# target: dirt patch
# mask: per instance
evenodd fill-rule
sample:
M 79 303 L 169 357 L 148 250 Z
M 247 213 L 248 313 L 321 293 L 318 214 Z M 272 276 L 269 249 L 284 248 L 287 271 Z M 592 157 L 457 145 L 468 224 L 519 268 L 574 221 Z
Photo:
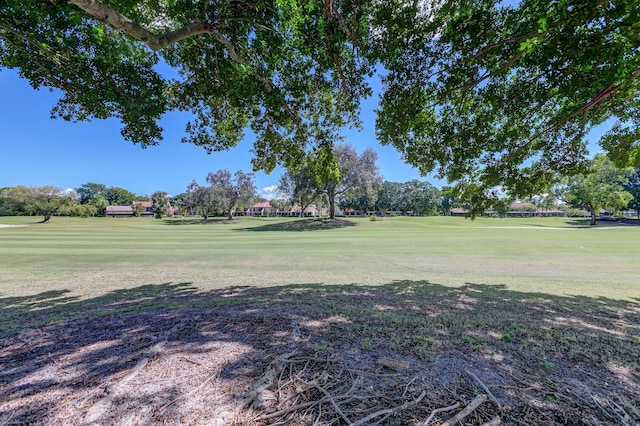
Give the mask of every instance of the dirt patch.
M 86 318 L 22 330 L 0 340 L 0 424 L 104 425 L 108 424 L 309 425 L 349 424 L 438 425 L 467 409 L 464 425 L 480 425 L 488 422 L 524 425 L 585 424 L 640 424 L 639 314 L 638 304 L 623 302 L 554 298 L 494 291 L 477 285 L 461 289 L 445 289 L 424 283 L 397 283 L 386 288 L 329 287 L 234 290 L 237 303 L 218 306 L 221 294 L 178 295 L 171 302 L 184 308 Z M 456 300 L 466 302 L 464 309 L 454 307 Z M 479 395 L 484 395 L 477 406 L 471 406 Z

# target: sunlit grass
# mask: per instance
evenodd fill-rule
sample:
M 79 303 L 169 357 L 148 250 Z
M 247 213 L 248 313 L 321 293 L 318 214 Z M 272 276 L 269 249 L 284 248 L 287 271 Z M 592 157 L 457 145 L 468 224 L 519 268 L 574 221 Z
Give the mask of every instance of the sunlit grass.
M 639 226 L 587 226 L 586 222 L 563 219 L 513 219 L 415 218 L 395 217 L 371 221 L 363 217 L 337 222 L 291 219 L 245 218 L 229 222 L 225 220 L 104 218 L 81 219 L 57 218 L 50 224 L 39 224 L 35 218 L 0 218 L 0 222 L 26 226 L 0 229 L 0 340 L 25 349 L 25 371 L 33 371 L 30 349 L 23 344 L 38 335 L 77 337 L 72 346 L 51 344 L 57 351 L 45 353 L 52 363 L 75 351 L 80 359 L 87 354 L 86 326 L 100 329 L 110 323 L 109 332 L 97 335 L 108 359 L 123 358 L 140 329 L 155 329 L 167 320 L 184 325 L 185 332 L 172 333 L 171 351 L 200 352 L 219 339 L 241 342 L 265 360 L 274 358 L 272 351 L 291 351 L 292 344 L 320 358 L 357 357 L 359 364 L 418 369 L 422 375 L 463 383 L 464 369 L 491 371 L 494 379 L 516 378 L 517 387 L 527 391 L 519 399 L 582 406 L 582 401 L 569 401 L 567 394 L 546 391 L 571 386 L 587 389 L 595 395 L 602 389 L 622 406 L 633 400 L 638 378 L 638 349 L 640 341 Z M 516 418 L 523 412 L 504 406 L 503 419 Z M 99 362 L 89 356 L 84 362 L 92 367 Z M 588 372 L 588 380 L 576 375 L 576 371 Z M 127 335 L 117 335 L 121 326 Z M 124 327 L 131 321 L 136 329 Z
M 458 217 L 390 218 L 374 221 L 363 218 L 350 219 L 351 226 L 308 220 L 268 218 L 244 218 L 230 222 L 223 220 L 202 221 L 189 219 L 158 220 L 147 218 L 55 218 L 48 224 L 37 223 L 41 218 L 10 217 L 0 219 L 0 223 L 27 225 L 0 229 L 0 293 L 3 297 L 35 294 L 63 288 L 79 298 L 95 297 L 110 291 L 151 284 L 188 282 L 203 291 L 237 285 L 262 287 L 297 284 L 343 284 L 374 285 L 403 280 L 433 282 L 449 286 L 459 286 L 467 283 L 501 285 L 515 291 L 596 296 L 630 299 L 640 294 L 638 282 L 640 246 L 640 227 L 622 226 L 588 227 L 586 221 L 556 218 L 504 219 L 481 218 L 474 221 Z

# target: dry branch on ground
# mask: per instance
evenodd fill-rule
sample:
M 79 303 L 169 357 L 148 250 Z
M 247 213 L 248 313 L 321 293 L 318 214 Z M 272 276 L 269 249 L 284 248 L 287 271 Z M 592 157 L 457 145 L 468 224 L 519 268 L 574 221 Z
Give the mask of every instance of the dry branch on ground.
M 635 424 L 640 423 L 637 372 L 625 371 L 629 379 L 625 383 L 597 365 L 567 366 L 557 361 L 554 370 L 533 369 L 531 360 L 520 354 L 510 354 L 509 363 L 488 360 L 486 354 L 465 344 L 434 349 L 433 356 L 422 360 L 409 352 L 382 345 L 367 350 L 354 343 L 347 327 L 336 331 L 317 322 L 306 321 L 297 312 L 273 309 L 250 310 L 240 306 L 166 312 L 151 312 L 125 316 L 69 321 L 19 333 L 0 339 L 0 394 L 0 423 L 78 425 L 85 419 L 99 423 L 249 425 L 433 425 L 452 424 L 461 419 L 468 425 L 524 424 Z M 397 326 L 393 335 L 402 336 L 404 329 Z

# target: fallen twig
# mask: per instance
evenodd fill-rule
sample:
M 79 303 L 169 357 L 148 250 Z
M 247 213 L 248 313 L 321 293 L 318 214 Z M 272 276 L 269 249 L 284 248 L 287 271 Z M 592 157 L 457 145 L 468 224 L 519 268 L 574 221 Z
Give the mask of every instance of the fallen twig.
M 629 425 L 626 418 L 622 416 L 613 408 L 613 404 L 610 402 L 605 400 L 607 407 L 606 409 L 592 394 L 591 397 L 598 407 L 609 417 L 615 419 L 616 417 L 620 420 L 621 424 L 626 426 Z M 622 411 L 626 413 L 622 408 Z
M 385 415 L 393 414 L 406 409 L 414 406 L 418 404 L 426 395 L 426 391 L 424 391 L 414 400 L 406 403 L 391 409 L 386 409 L 380 410 L 369 415 L 364 418 L 355 422 L 350 426 L 358 426 L 362 425 L 369 424 L 369 421 L 377 417 Z
M 357 373 L 363 375 L 373 377 L 379 377 L 383 378 L 388 377 L 397 377 L 402 376 L 402 373 L 400 373 L 380 374 L 366 371 L 354 369 L 350 369 L 349 372 L 353 373 Z
M 459 407 L 461 403 L 455 403 L 453 405 L 432 410 L 432 411 L 425 421 L 424 421 L 422 426 L 428 426 L 429 423 L 432 419 L 437 413 L 451 411 Z
M 497 405 L 500 410 L 502 410 L 502 405 L 499 400 L 495 397 L 485 384 L 472 372 L 467 370 L 466 373 L 472 377 L 482 388 L 487 394 L 492 401 Z
M 407 383 L 401 396 L 401 398 L 404 398 L 407 392 L 410 385 L 417 379 L 418 379 L 419 375 L 417 376 L 416 376 L 411 380 Z
M 473 400 L 461 411 L 452 418 L 444 422 L 441 426 L 452 426 L 456 424 L 471 414 L 474 410 L 488 399 L 487 394 L 480 394 Z
M 615 413 L 618 418 L 624 423 L 622 424 L 629 425 L 628 421 L 631 419 L 625 409 L 618 404 L 613 401 L 609 401 L 609 405 L 611 406 L 611 411 Z M 619 414 L 617 410 L 621 411 L 625 414 L 624 418 L 623 416 Z
M 500 426 L 501 424 L 501 419 L 497 416 L 490 420 L 490 421 L 485 423 L 482 425 L 480 426 Z
M 276 418 L 296 411 L 302 409 L 312 407 L 316 405 L 320 405 L 330 401 L 326 396 L 318 400 L 303 402 L 275 412 L 258 416 L 258 420 L 266 420 Z M 351 398 L 351 396 L 347 395 L 341 395 L 339 396 L 331 397 L 335 400 L 341 400 Z
M 206 385 L 212 380 L 216 378 L 220 375 L 221 370 L 216 368 L 216 371 L 208 377 L 197 387 L 193 389 L 189 392 L 178 397 L 166 404 L 159 409 L 158 414 L 162 414 L 164 410 L 178 401 L 186 398 L 202 389 Z
M 611 414 L 607 411 L 595 397 L 596 396 L 590 395 L 592 399 L 596 404 L 599 409 L 609 418 L 612 418 Z
M 179 358 L 179 359 L 192 364 L 202 366 L 206 369 L 208 369 L 209 368 L 205 366 L 201 363 L 194 361 L 183 356 Z
M 315 384 L 315 388 L 322 392 L 331 403 L 334 407 L 339 415 L 343 418 L 348 425 L 352 425 L 352 423 L 340 408 L 337 404 L 334 399 L 329 392 L 322 387 L 316 383 Z

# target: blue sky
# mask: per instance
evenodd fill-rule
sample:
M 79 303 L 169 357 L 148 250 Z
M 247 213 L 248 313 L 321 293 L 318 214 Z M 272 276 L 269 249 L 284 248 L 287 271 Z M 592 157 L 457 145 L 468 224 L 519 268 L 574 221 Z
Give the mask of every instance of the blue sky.
M 0 188 L 19 185 L 33 186 L 54 185 L 62 189 L 77 188 L 85 183 L 91 182 L 124 188 L 139 195 L 149 195 L 156 191 L 164 191 L 172 195 L 182 193 L 193 179 L 204 185 L 208 173 L 222 169 L 251 171 L 253 136 L 249 135 L 237 146 L 226 152 L 207 154 L 202 148 L 180 142 L 184 131 L 185 118 L 177 113 L 168 114 L 161 123 L 165 130 L 163 141 L 157 146 L 144 149 L 123 139 L 120 134 L 120 123 L 114 119 L 75 123 L 50 118 L 50 110 L 59 97 L 59 93 L 46 90 L 35 90 L 13 70 L 0 69 L 0 92 L 3 96 L 0 105 Z M 371 147 L 380 154 L 377 162 L 381 175 L 387 181 L 404 182 L 414 179 L 428 180 L 438 188 L 447 183 L 432 176 L 422 177 L 416 169 L 404 163 L 395 148 L 381 146 L 375 138 L 374 126 L 378 87 L 373 86 L 374 96 L 363 101 L 361 114 L 364 124 L 363 131 L 345 129 L 346 141 L 352 144 L 360 151 Z M 277 184 L 282 168 L 268 175 L 263 172 L 256 172 L 256 185 L 262 195 L 268 196 L 267 188 Z M 595 141 L 612 125 L 610 121 L 593 129 L 588 139 Z M 600 148 L 593 142 L 588 145 L 593 154 Z
M 161 123 L 165 130 L 164 140 L 157 146 L 144 149 L 123 139 L 120 134 L 120 123 L 114 119 L 75 123 L 50 118 L 50 110 L 59 97 L 59 93 L 44 90 L 36 91 L 13 70 L 0 69 L 0 92 L 3 98 L 0 104 L 0 188 L 19 185 L 33 186 L 54 185 L 62 189 L 76 188 L 85 183 L 91 182 L 124 188 L 139 195 L 149 195 L 158 190 L 174 195 L 184 192 L 193 179 L 204 185 L 207 173 L 222 169 L 251 171 L 251 165 L 253 138 L 249 136 L 237 146 L 226 152 L 208 154 L 201 148 L 180 142 L 184 129 L 184 119 L 178 114 L 169 114 Z M 362 103 L 363 131 L 345 130 L 346 142 L 351 143 L 360 151 L 366 148 L 373 148 L 379 153 L 378 166 L 383 177 L 390 181 L 404 182 L 413 179 L 426 179 L 438 187 L 446 183 L 432 178 L 422 178 L 416 169 L 403 163 L 397 151 L 392 147 L 382 147 L 375 138 L 374 124 L 377 99 L 376 95 Z M 260 171 L 256 175 L 256 185 L 260 190 L 277 184 L 282 169 L 276 169 L 270 176 Z

